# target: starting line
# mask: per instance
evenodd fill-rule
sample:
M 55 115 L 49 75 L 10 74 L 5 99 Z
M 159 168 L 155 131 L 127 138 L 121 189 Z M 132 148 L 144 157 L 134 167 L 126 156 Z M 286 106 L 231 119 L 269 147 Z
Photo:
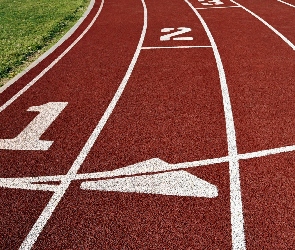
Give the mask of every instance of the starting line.
M 184 169 L 199 167 L 221 163 L 229 162 L 231 160 L 229 156 L 174 164 L 170 164 L 158 158 L 154 158 L 141 162 L 111 171 L 89 173 L 83 174 L 75 174 L 32 177 L 10 178 L 0 178 L 0 187 L 8 188 L 49 191 L 56 192 L 59 188 L 59 182 L 80 180 L 99 179 L 105 179 L 107 180 L 86 181 L 81 184 L 82 189 L 109 191 L 129 192 L 150 193 L 168 195 L 203 197 L 211 198 L 216 197 L 218 192 L 215 186 L 188 173 Z M 237 160 L 242 160 L 256 158 L 283 153 L 295 151 L 295 145 L 276 148 L 237 155 Z M 187 183 L 191 183 L 189 192 Z M 53 185 L 52 182 L 58 182 Z M 51 182 L 50 184 L 45 182 Z

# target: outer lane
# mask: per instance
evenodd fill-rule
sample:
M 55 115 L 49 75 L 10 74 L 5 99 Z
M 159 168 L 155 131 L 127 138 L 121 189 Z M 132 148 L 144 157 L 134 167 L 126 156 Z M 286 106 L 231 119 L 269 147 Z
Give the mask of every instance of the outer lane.
M 119 4 L 113 1 L 108 1 L 105 5 L 102 12 L 97 21 L 80 42 L 32 87 L 0 114 L 1 124 L 1 138 L 14 138 L 37 114 L 25 111 L 30 107 L 56 101 L 64 101 L 69 103 L 66 108 L 43 135 L 41 139 L 55 141 L 50 149 L 42 152 L 30 151 L 23 151 L 1 150 L 1 176 L 36 176 L 55 173 L 62 174 L 67 172 L 107 107 L 124 76 L 132 58 L 141 34 L 143 10 L 139 1 L 132 2 L 132 8 L 139 11 L 129 12 L 130 2 L 123 2 Z M 1 240 L 0 245 L 9 248 L 16 248 L 27 234 L 48 201 L 50 193 L 42 193 L 34 191 L 20 191 L 10 192 L 6 189 L 1 192 L 1 214 L 10 215 L 2 218 Z M 30 200 L 30 204 L 22 204 L 22 200 Z M 11 92 L 7 90 L 2 94 L 10 96 Z M 17 196 L 26 194 L 27 199 L 23 199 Z M 7 232 L 8 228 L 13 228 L 9 237 Z M 18 88 L 16 83 L 11 89 Z M 126 16 L 131 17 L 126 20 Z
M 137 21 L 141 13 L 129 14 L 132 19 L 123 23 L 126 7 L 113 6 L 107 2 L 98 20 L 81 41 L 46 74 L 32 87 L 0 114 L 1 120 L 0 138 L 5 139 L 13 138 L 19 134 L 36 115 L 36 113 L 26 111 L 29 107 L 44 104 L 48 102 L 68 102 L 67 106 L 42 136 L 41 139 L 54 141 L 53 145 L 46 151 L 41 152 L 35 151 L 23 151 L 1 150 L 1 177 L 16 176 L 34 176 L 66 173 L 95 127 L 113 96 L 126 72 L 135 50 L 140 36 L 142 25 L 141 20 Z M 129 38 L 130 42 L 124 43 Z

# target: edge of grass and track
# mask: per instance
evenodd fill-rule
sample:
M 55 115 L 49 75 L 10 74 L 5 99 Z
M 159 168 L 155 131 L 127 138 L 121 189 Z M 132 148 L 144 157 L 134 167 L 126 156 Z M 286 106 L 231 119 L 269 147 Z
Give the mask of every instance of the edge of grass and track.
M 29 44 L 26 49 L 20 53 L 12 53 L 10 60 L 6 63 L 5 67 L 2 67 L 0 71 L 0 93 L 2 92 L 30 69 L 36 65 L 52 52 L 75 31 L 86 17 L 88 15 L 94 4 L 94 0 L 81 0 L 81 4 L 78 5 L 74 10 L 69 13 L 65 13 L 65 14 L 61 19 L 57 20 L 52 20 L 55 22 L 51 26 L 41 37 L 37 42 L 32 41 L 30 46 Z

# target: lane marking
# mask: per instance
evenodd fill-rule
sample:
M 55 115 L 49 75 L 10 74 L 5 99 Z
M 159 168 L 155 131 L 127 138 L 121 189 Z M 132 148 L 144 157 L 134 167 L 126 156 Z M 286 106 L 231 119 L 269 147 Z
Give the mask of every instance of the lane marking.
M 291 4 L 281 0 L 277 0 L 277 1 L 287 5 L 291 7 L 295 8 L 295 6 Z
M 0 187 L 13 188 L 25 189 L 29 189 L 36 188 L 33 190 L 53 191 L 52 187 L 56 187 L 56 185 L 51 185 L 51 187 L 42 186 L 44 184 L 39 184 L 37 183 L 52 182 L 59 182 L 67 179 L 72 181 L 77 180 L 112 178 L 144 174 L 148 174 L 177 170 L 182 170 L 191 168 L 200 167 L 222 163 L 229 162 L 230 158 L 228 155 L 223 157 L 195 161 L 189 162 L 185 162 L 173 164 L 170 164 L 160 159 L 156 158 L 151 159 L 128 166 L 117 169 L 110 171 L 90 173 L 67 175 L 42 176 L 36 177 L 3 178 L 0 178 Z M 295 145 L 291 145 L 293 146 L 288 146 L 241 154 L 237 155 L 238 160 L 244 160 L 257 158 L 284 153 L 292 152 L 295 151 Z M 38 184 L 38 187 L 31 186 L 31 184 L 35 185 Z
M 40 140 L 41 136 L 54 121 L 64 109 L 68 103 L 66 102 L 51 102 L 38 106 L 34 106 L 30 107 L 27 111 L 40 112 L 26 127 L 18 136 L 12 139 L 0 139 L 0 149 L 13 150 L 48 150 L 53 143 L 53 141 Z
M 101 7 L 91 22 L 83 32 L 67 49 L 60 55 L 48 66 L 40 73 L 30 82 L 23 88 L 17 93 L 9 100 L 0 107 L 0 112 L 2 112 L 4 110 L 31 87 L 42 77 L 56 64 L 76 45 L 84 36 L 89 30 L 92 26 L 96 20 L 101 10 Z
M 61 39 L 47 51 L 39 57 L 33 62 L 25 69 L 10 80 L 3 86 L 0 89 L 0 94 L 24 75 L 30 70 L 40 63 L 42 61 L 53 52 L 66 40 L 74 33 L 86 18 L 94 6 L 95 0 L 91 0 L 88 6 L 88 7 L 82 16 L 77 22 Z
M 243 212 L 241 192 L 240 181 L 239 163 L 238 156 L 234 123 L 229 93 L 227 85 L 225 73 L 220 55 L 217 46 L 211 33 L 206 23 L 200 14 L 188 0 L 184 0 L 191 8 L 197 16 L 202 24 L 206 32 L 212 46 L 219 74 L 220 81 L 222 93 L 224 110 L 226 124 L 226 128 L 228 147 L 229 162 L 230 182 L 230 198 L 231 214 L 232 236 L 232 249 L 237 250 L 246 249 L 244 226 Z
M 212 48 L 212 46 L 172 46 L 168 47 L 167 45 L 167 47 L 163 46 L 164 47 L 160 46 L 158 47 L 142 47 L 142 49 L 180 49 L 195 48 Z
M 94 173 L 77 174 L 69 176 L 65 175 L 46 176 L 32 177 L 8 178 L 0 178 L 0 187 L 8 186 L 4 183 L 9 183 L 12 185 L 18 185 L 18 182 L 25 183 L 35 183 L 42 182 L 61 181 L 67 178 L 71 178 L 71 180 L 95 179 L 104 178 L 109 178 L 132 175 L 150 173 L 154 173 L 166 171 L 186 169 L 188 168 L 201 167 L 222 163 L 229 162 L 229 156 L 225 156 L 223 157 L 187 162 L 172 164 L 167 163 L 159 159 L 152 159 L 129 166 L 113 170 L 113 171 L 98 172 Z M 295 151 L 295 145 L 291 145 L 293 146 L 288 146 L 270 149 L 242 154 L 238 154 L 237 157 L 240 160 L 244 160 L 258 158 L 282 153 L 286 153 L 290 152 Z M 148 162 L 148 165 L 153 167 L 147 167 Z M 25 187 L 22 189 L 26 189 Z
M 222 1 L 218 0 L 197 0 L 203 5 L 207 5 L 205 6 L 210 5 L 208 6 L 217 5 L 223 5 L 224 3 Z
M 294 50 L 295 50 L 295 45 L 282 34 L 272 26 L 263 19 L 257 15 L 256 14 L 245 7 L 238 3 L 233 0 L 229 0 L 233 3 L 236 4 L 252 15 L 264 24 L 276 34 L 286 43 Z
M 143 42 L 145 37 L 147 26 L 147 9 L 144 0 L 141 0 L 143 6 L 144 12 L 144 22 L 142 31 L 140 39 L 134 55 L 126 73 L 118 89 L 113 98 L 102 117 L 81 151 L 77 158 L 68 172 L 65 179 L 62 180 L 60 185 L 58 186 L 58 190 L 54 192 L 52 197 L 33 226 L 31 230 L 21 245 L 20 250 L 26 249 L 27 250 L 32 248 L 34 244 L 44 227 L 67 190 L 72 180 L 70 176 L 76 175 L 78 171 L 92 147 L 111 114 L 123 92 L 125 88 L 133 70 L 139 56 Z M 102 1 L 97 17 L 100 12 L 103 6 L 104 0 Z
M 161 31 L 163 33 L 167 33 L 169 34 L 163 35 L 160 37 L 160 41 L 168 41 L 172 39 L 173 40 L 182 40 L 180 41 L 187 40 L 193 40 L 193 37 L 186 37 L 180 36 L 180 37 L 178 36 L 186 33 L 191 32 L 191 28 L 185 27 L 178 27 L 177 30 L 179 31 L 175 31 L 174 32 L 175 28 L 162 28 Z M 167 32 L 172 32 L 170 33 Z
M 197 10 L 212 9 L 218 9 L 233 8 L 240 8 L 240 6 L 227 6 L 223 7 L 208 7 L 204 8 L 206 7 L 202 8 L 194 8 Z

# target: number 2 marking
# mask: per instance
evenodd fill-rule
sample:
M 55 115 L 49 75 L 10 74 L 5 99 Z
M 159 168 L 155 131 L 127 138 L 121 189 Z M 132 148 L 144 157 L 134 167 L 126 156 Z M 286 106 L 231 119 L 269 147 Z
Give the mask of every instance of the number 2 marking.
M 165 35 L 163 35 L 160 37 L 160 41 L 167 41 L 173 38 L 173 40 L 193 40 L 193 37 L 175 37 L 180 35 L 191 31 L 191 29 L 186 27 L 179 27 L 177 32 L 173 30 L 175 30 L 175 28 L 164 28 L 160 31 L 163 32 L 168 32 L 174 31 L 175 32 L 170 33 Z
M 213 0 L 209 1 L 207 0 L 207 2 L 204 1 L 206 0 L 199 0 L 197 1 L 201 2 L 202 5 L 220 5 L 224 4 L 222 1 L 218 0 Z
M 47 129 L 62 111 L 68 103 L 66 102 L 50 102 L 40 106 L 34 106 L 30 107 L 27 111 L 38 111 L 39 113 L 27 126 L 18 136 L 12 139 L 0 139 L 0 149 L 17 150 L 48 150 L 51 145 L 52 145 L 53 141 L 38 140 L 41 136 Z

